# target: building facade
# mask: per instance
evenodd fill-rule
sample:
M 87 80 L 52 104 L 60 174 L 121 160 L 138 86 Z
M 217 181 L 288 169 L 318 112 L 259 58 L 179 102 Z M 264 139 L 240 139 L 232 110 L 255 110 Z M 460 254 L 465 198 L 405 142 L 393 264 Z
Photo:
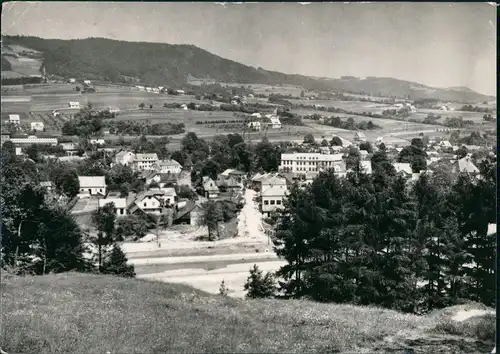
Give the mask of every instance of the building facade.
M 334 168 L 334 166 L 342 161 L 342 154 L 332 154 L 310 153 L 292 153 L 290 154 L 281 154 L 281 162 L 279 168 L 280 172 L 289 172 L 301 174 L 305 174 L 307 172 L 318 172 L 330 168 Z

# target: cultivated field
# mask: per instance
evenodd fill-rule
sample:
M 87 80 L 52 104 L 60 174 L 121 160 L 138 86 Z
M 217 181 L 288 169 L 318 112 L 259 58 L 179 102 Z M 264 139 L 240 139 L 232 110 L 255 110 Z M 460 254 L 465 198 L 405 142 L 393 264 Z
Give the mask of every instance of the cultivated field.
M 27 58 L 21 57 L 17 58 L 10 56 L 3 56 L 11 65 L 12 69 L 11 71 L 20 75 L 24 76 L 41 75 L 40 70 L 41 64 L 42 64 L 40 60 L 31 58 Z
M 318 105 L 326 107 L 333 107 L 355 112 L 365 112 L 380 113 L 384 110 L 388 109 L 391 105 L 368 102 L 356 101 L 325 100 L 308 100 L 290 99 L 289 101 L 294 104 L 313 105 Z

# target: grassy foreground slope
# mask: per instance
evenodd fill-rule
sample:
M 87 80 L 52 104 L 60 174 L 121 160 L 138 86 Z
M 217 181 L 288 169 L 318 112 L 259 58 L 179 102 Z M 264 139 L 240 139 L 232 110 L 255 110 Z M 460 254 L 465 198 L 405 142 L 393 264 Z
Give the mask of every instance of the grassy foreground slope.
M 299 353 L 348 353 L 401 352 L 412 347 L 415 353 L 488 353 L 493 347 L 495 318 L 484 318 L 459 326 L 451 324 L 445 310 L 423 317 L 405 315 L 382 309 L 318 303 L 294 300 L 240 300 L 209 295 L 187 286 L 118 278 L 106 276 L 69 273 L 36 277 L 3 277 L 1 285 L 2 299 L 1 349 L 8 353 L 170 353 L 192 352 L 218 353 L 239 352 L 265 353 L 276 352 Z M 477 337 L 491 337 L 481 340 Z

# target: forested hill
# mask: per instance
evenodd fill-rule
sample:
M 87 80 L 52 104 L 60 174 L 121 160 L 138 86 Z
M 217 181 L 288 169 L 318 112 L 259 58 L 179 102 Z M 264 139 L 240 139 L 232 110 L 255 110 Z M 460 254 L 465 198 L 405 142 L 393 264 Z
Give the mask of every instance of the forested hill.
M 374 95 L 415 99 L 428 98 L 450 101 L 475 102 L 496 99 L 491 96 L 486 96 L 473 91 L 459 88 L 440 89 L 398 79 L 370 77 L 363 79 L 352 77 L 345 77 L 341 79 L 329 79 L 315 78 L 299 75 L 293 75 L 256 68 L 223 58 L 192 45 L 176 45 L 157 43 L 119 41 L 100 38 L 94 38 L 74 40 L 60 40 L 21 36 L 3 36 L 4 45 L 16 44 L 43 52 L 44 63 L 47 73 L 67 77 L 85 78 L 97 80 L 122 81 L 135 79 L 142 83 L 150 85 L 177 85 L 186 83 L 186 78 L 190 75 L 197 78 L 210 78 L 220 82 L 224 82 L 301 85 L 307 89 L 317 89 L 363 93 Z

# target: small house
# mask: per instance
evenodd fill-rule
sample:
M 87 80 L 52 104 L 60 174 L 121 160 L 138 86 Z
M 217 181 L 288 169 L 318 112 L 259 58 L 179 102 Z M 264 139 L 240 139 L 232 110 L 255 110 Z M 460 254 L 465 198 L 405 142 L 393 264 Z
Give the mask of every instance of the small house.
M 365 133 L 361 132 L 356 132 L 354 136 L 354 140 L 357 141 L 366 141 L 366 137 Z
M 115 198 L 109 197 L 107 198 L 101 199 L 100 198 L 98 203 L 99 207 L 102 207 L 106 205 L 106 204 L 113 203 L 116 209 L 116 215 L 119 216 L 123 216 L 127 215 L 127 202 L 126 198 Z
M 42 122 L 32 122 L 30 123 L 31 127 L 31 130 L 34 131 L 44 131 L 44 123 Z
M 74 109 L 80 109 L 80 102 L 74 101 L 70 101 L 68 102 L 69 108 Z
M 220 192 L 219 189 L 216 184 L 210 177 L 206 176 L 204 176 L 202 182 L 203 189 L 205 197 L 210 199 L 211 198 L 216 198 L 218 197 Z
M 255 122 L 251 122 L 247 123 L 247 127 L 251 129 L 256 131 L 260 131 L 261 129 L 261 123 L 257 121 L 253 121 Z
M 262 199 L 261 206 L 262 212 L 264 216 L 268 217 L 271 212 L 277 209 L 283 208 L 283 201 L 286 195 L 287 190 L 282 188 L 267 188 L 261 193 Z
M 20 125 L 20 116 L 16 114 L 9 114 L 9 123 L 16 125 Z
M 68 83 L 74 84 L 75 82 L 76 84 L 76 79 L 74 78 L 70 78 L 68 81 Z
M 157 165 L 159 160 L 157 154 L 155 153 L 145 153 L 143 154 L 140 153 L 136 154 L 135 158 L 132 163 L 132 168 L 135 170 L 140 171 L 147 170 L 151 170 L 155 169 Z
M 279 118 L 276 116 L 272 116 L 268 119 L 270 119 L 270 125 L 272 129 L 281 129 L 282 127 L 282 125 Z
M 83 81 L 85 85 L 91 85 L 91 80 L 85 80 Z
M 104 176 L 78 176 L 80 187 L 80 193 L 79 193 L 81 197 L 86 195 L 93 196 L 105 196 L 107 187 Z
M 394 163 L 393 165 L 396 171 L 396 173 L 401 174 L 406 177 L 411 177 L 413 172 L 411 167 L 410 163 Z
M 127 166 L 133 162 L 135 158 L 135 154 L 131 152 L 127 151 L 121 151 L 117 153 L 115 157 L 115 163 Z

